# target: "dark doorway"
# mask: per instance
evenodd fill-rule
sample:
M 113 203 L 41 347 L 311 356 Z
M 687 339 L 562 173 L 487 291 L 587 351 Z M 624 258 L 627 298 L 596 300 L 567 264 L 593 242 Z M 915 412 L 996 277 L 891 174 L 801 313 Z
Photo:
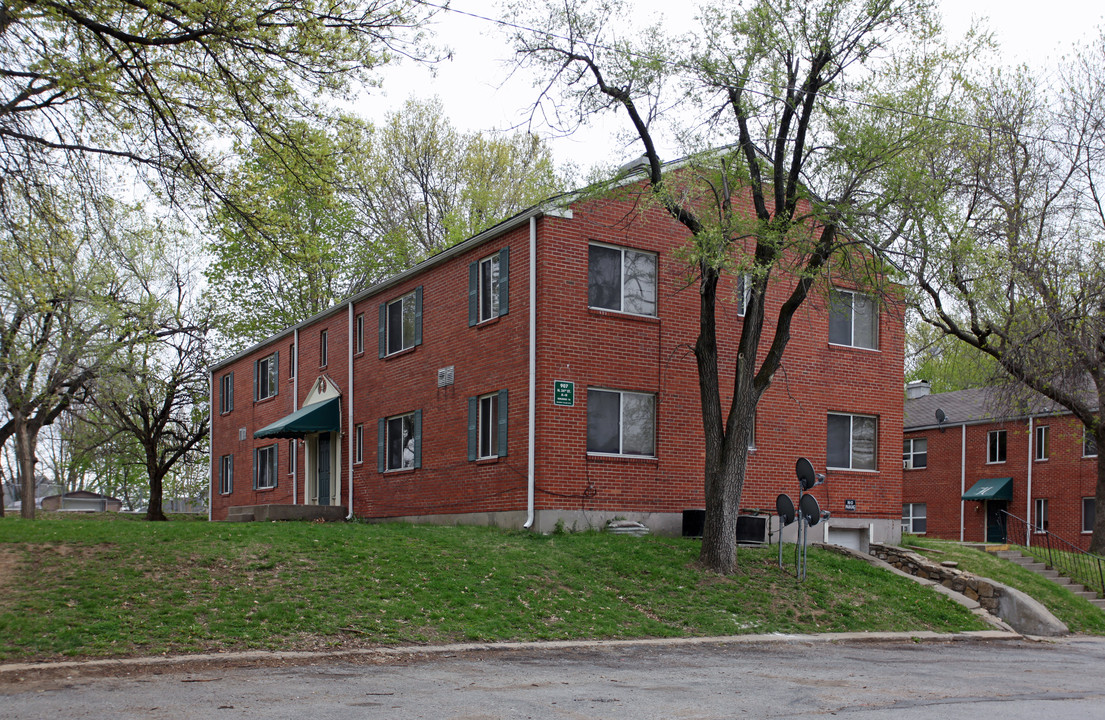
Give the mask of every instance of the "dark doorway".
M 330 480 L 331 468 L 330 448 L 331 438 L 330 433 L 321 433 L 318 438 L 317 488 L 318 493 L 317 500 L 318 505 L 331 505 L 331 500 Z
M 1005 543 L 1007 540 L 1006 527 L 1006 516 L 1005 512 L 1009 502 L 1005 500 L 990 500 L 986 502 L 986 514 L 987 518 L 986 533 L 986 542 L 991 543 Z

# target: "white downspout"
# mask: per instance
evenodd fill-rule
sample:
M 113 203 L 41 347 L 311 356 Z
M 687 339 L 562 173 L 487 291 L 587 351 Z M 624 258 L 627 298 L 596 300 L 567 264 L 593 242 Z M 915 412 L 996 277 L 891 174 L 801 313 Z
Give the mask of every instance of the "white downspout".
M 961 426 L 961 477 L 960 500 L 960 534 L 959 541 L 964 542 L 964 523 L 965 501 L 962 499 L 965 492 L 965 468 L 966 446 L 966 423 Z
M 300 351 L 299 329 L 295 328 L 293 336 L 293 349 L 291 361 L 294 367 L 293 382 L 293 401 L 292 412 L 298 411 L 298 383 L 300 368 L 298 360 L 298 356 Z M 294 505 L 298 504 L 297 498 L 299 449 L 299 440 L 297 439 L 295 443 L 295 456 L 292 468 L 292 486 L 293 492 L 292 503 Z M 306 489 L 303 495 L 306 496 Z
M 527 518 L 522 528 L 530 529 L 534 523 L 535 507 L 535 458 L 536 394 L 536 320 L 537 244 L 536 217 L 530 217 L 529 251 L 529 356 L 528 379 L 529 389 L 528 424 Z
M 216 477 L 214 447 L 214 436 L 213 432 L 214 428 L 215 396 L 215 375 L 213 370 L 210 374 L 210 384 L 209 389 L 210 393 L 209 416 L 209 445 L 210 449 L 209 454 L 210 458 L 209 467 L 209 501 L 208 522 L 212 521 L 213 513 L 214 481 Z M 0 496 L 0 504 L 4 501 Z
M 1034 432 L 1034 417 L 1029 416 L 1029 433 L 1028 452 L 1027 475 L 1026 504 L 1026 517 L 1028 521 L 1028 526 L 1026 529 L 1026 546 L 1031 547 L 1031 541 L 1033 522 L 1032 511 L 1033 507 L 1032 494 L 1032 481 L 1035 437 Z
M 356 440 L 353 422 L 353 368 L 354 346 L 354 308 L 351 300 L 348 304 L 347 372 L 347 393 L 348 421 L 347 426 L 350 445 L 348 449 L 348 490 L 347 494 L 348 508 L 346 520 L 351 520 L 353 516 L 353 475 L 355 450 L 353 444 Z

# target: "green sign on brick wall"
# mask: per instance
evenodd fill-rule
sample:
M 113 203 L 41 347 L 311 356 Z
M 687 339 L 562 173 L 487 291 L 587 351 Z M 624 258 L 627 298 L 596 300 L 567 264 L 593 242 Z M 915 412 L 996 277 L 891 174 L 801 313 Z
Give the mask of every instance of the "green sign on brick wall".
M 554 405 L 561 406 L 574 406 L 574 383 L 567 381 L 554 381 Z

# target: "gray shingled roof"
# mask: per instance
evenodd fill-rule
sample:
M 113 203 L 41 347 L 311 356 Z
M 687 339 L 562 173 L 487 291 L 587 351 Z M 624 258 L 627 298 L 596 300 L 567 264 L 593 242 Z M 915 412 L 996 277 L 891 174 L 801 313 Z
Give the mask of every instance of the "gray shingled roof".
M 1026 395 L 1024 390 L 1015 400 L 1010 393 L 998 387 L 970 389 L 929 395 L 913 399 L 906 399 L 904 405 L 904 429 L 908 431 L 937 426 L 936 409 L 944 410 L 945 418 L 944 425 L 970 424 L 1003 419 L 1009 420 L 1041 415 L 1061 414 L 1068 412 L 1049 399 L 1037 394 Z

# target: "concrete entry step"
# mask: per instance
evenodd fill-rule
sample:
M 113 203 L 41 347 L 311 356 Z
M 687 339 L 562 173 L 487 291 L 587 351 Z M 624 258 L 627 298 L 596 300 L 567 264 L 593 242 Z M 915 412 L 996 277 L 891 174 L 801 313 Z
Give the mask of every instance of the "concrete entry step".
M 294 505 L 268 504 L 270 505 L 233 506 L 228 510 L 227 522 L 271 521 L 298 520 L 335 522 L 345 520 L 347 509 L 342 506 Z

